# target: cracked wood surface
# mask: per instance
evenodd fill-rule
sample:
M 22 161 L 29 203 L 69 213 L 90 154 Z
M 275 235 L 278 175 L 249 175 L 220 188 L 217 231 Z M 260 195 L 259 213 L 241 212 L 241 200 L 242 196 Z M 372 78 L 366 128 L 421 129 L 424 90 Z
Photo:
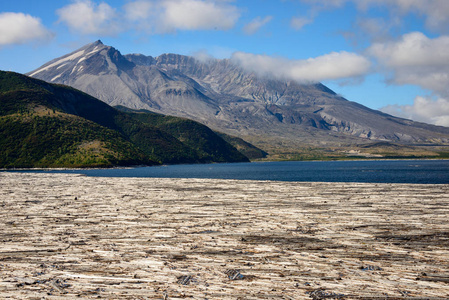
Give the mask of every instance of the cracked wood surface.
M 366 183 L 320 183 L 187 179 L 121 178 L 105 178 L 66 174 L 4 173 L 0 175 L 0 298 L 29 299 L 105 298 L 110 299 L 424 299 L 447 299 L 449 295 L 449 185 L 372 184 Z

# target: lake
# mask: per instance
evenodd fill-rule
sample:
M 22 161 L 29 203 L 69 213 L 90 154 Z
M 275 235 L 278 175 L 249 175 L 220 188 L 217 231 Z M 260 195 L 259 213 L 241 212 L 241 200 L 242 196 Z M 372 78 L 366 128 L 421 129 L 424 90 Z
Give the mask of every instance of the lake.
M 431 184 L 449 184 L 449 160 L 376 160 L 374 161 L 320 161 L 302 162 L 298 161 L 237 163 L 183 165 L 175 165 L 148 167 L 100 169 L 54 170 L 38 171 L 34 170 L 28 172 L 73 173 L 83 174 L 88 176 L 113 177 L 194 178 L 253 180 L 294 181 L 337 182 L 398 183 Z

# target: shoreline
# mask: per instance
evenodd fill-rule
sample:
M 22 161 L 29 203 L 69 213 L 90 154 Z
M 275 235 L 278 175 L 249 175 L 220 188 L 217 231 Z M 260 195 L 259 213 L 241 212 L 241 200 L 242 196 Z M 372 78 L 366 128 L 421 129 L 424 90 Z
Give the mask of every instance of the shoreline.
M 64 168 L 16 169 L 0 170 L 1 173 L 82 174 L 89 177 L 106 177 L 165 178 L 190 178 L 244 180 L 254 180 L 288 182 L 354 182 L 377 183 L 426 184 L 449 184 L 449 178 L 446 173 L 449 169 L 449 160 L 372 160 L 368 161 L 317 161 L 309 162 L 295 161 L 273 162 L 231 163 L 174 165 L 166 165 L 147 167 L 143 166 L 131 167 L 101 168 L 80 168 L 72 169 Z
M 164 167 L 168 166 L 189 165 L 203 165 L 226 164 L 238 164 L 261 163 L 286 162 L 349 162 L 353 161 L 357 162 L 370 161 L 439 161 L 439 160 L 448 162 L 449 158 L 370 158 L 362 159 L 355 158 L 353 159 L 340 159 L 318 160 L 255 160 L 248 162 L 221 162 L 203 163 L 193 164 L 189 163 L 183 164 L 171 164 L 151 165 L 121 166 L 102 167 L 70 168 L 63 168 L 65 167 L 57 168 L 0 168 L 0 172 L 17 171 L 40 171 L 65 170 L 98 170 L 121 169 L 131 169 L 145 167 Z
M 444 299 L 449 298 L 449 247 L 447 218 L 449 213 L 449 184 L 338 183 L 259 181 L 251 180 L 98 177 L 90 177 L 74 174 L 0 172 L 0 240 L 0 298 L 35 298 L 58 299 L 65 298 L 176 299 L 191 298 L 200 299 L 322 299 L 332 297 L 340 299 L 411 299 L 415 298 Z

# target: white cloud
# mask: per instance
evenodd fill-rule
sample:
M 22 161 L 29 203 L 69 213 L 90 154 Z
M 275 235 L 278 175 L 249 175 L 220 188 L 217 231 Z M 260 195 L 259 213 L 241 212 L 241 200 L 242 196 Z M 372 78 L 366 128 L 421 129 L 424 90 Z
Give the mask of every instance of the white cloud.
M 272 20 L 272 16 L 266 16 L 266 17 L 262 19 L 263 18 L 258 17 L 254 19 L 249 23 L 244 26 L 243 30 L 246 34 L 251 35 L 255 33 L 263 26 L 268 23 Z
M 383 5 L 387 6 L 394 9 L 394 13 L 407 14 L 412 12 L 423 16 L 427 27 L 436 30 L 448 31 L 449 20 L 447 17 L 449 14 L 449 1 L 445 0 L 391 0 L 352 0 L 362 9 L 368 9 L 369 7 Z
M 426 27 L 435 31 L 448 32 L 449 28 L 449 4 L 449 0 L 300 0 L 304 3 L 310 4 L 312 13 L 316 13 L 323 10 L 339 8 L 349 3 L 354 3 L 359 11 L 366 11 L 372 8 L 386 7 L 390 10 L 391 18 L 397 17 L 399 15 L 405 15 L 412 13 L 422 16 L 424 18 Z
M 442 64 L 449 65 L 449 53 L 448 49 L 449 43 L 449 36 L 441 36 L 437 38 L 431 39 L 420 32 L 413 32 L 403 35 L 400 40 L 387 43 L 378 43 L 371 46 L 369 51 L 374 55 L 379 58 L 387 65 L 391 67 L 416 66 L 437 66 Z
M 419 96 L 415 98 L 413 105 L 391 105 L 381 108 L 380 110 L 386 113 L 400 117 L 437 125 L 449 127 L 449 100 L 443 98 L 433 99 L 429 97 L 423 97 Z
M 444 96 L 449 95 L 449 36 L 442 36 L 432 39 L 419 32 L 415 32 L 404 35 L 400 40 L 384 43 L 374 43 L 366 52 L 376 58 L 385 71 L 390 77 L 390 81 L 397 84 L 409 84 L 418 85 Z
M 130 2 L 124 5 L 125 16 L 127 20 L 133 21 L 137 21 L 144 20 L 150 17 L 151 13 L 155 9 L 155 5 L 153 3 L 149 1 L 140 0 L 138 1 Z
M 293 17 L 290 22 L 290 27 L 291 27 L 296 30 L 299 30 L 303 28 L 304 26 L 313 22 L 313 19 L 309 18 L 301 17 Z
M 206 63 L 210 62 L 216 59 L 211 55 L 210 54 L 207 50 L 203 49 L 198 51 L 197 51 L 193 53 L 192 54 L 193 57 L 201 62 Z
M 371 64 L 367 59 L 354 53 L 342 52 L 335 52 L 314 58 L 310 58 L 306 60 L 290 60 L 283 58 L 264 55 L 258 55 L 240 52 L 237 52 L 232 55 L 231 60 L 250 72 L 254 72 L 260 75 L 293 80 L 300 82 L 319 82 L 325 80 L 336 80 L 361 76 L 365 75 L 369 71 Z
M 6 12 L 4 13 L 0 13 L 0 46 L 16 44 L 21 44 L 33 41 L 44 41 L 52 38 L 53 34 L 42 25 L 41 20 L 27 14 Z
M 117 10 L 104 2 L 98 4 L 91 0 L 76 0 L 76 2 L 63 7 L 56 12 L 59 16 L 59 21 L 66 24 L 70 29 L 81 34 L 114 35 L 127 30 L 132 29 L 149 33 L 170 33 L 180 30 L 226 30 L 232 28 L 240 17 L 240 13 L 236 6 L 230 5 L 227 1 L 213 0 L 141 0 L 129 1 L 121 8 Z
M 77 1 L 62 8 L 56 11 L 59 16 L 59 22 L 66 23 L 71 30 L 84 34 L 88 34 L 115 35 L 124 29 L 117 20 L 118 16 L 114 8 L 113 8 L 103 1 L 98 5 L 89 0 L 77 0 Z
M 186 0 L 164 0 L 160 3 L 164 9 L 161 19 L 167 30 L 208 30 L 212 29 L 225 30 L 232 28 L 234 26 L 240 15 L 239 11 L 236 7 L 220 1 L 187 0 Z

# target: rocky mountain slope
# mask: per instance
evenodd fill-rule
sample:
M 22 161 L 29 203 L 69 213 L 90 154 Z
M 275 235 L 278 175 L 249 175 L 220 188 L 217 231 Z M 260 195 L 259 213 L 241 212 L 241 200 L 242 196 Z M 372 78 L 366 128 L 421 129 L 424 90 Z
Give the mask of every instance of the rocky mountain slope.
M 277 80 L 246 72 L 230 60 L 211 59 L 207 61 L 201 61 L 192 57 L 173 54 L 165 54 L 155 57 L 136 54 L 123 55 L 114 48 L 97 41 L 62 57 L 56 59 L 27 74 L 50 82 L 61 83 L 75 87 L 111 105 L 120 105 L 136 109 L 145 109 L 166 114 L 194 119 L 216 130 L 239 136 L 264 148 L 288 147 L 292 148 L 302 145 L 322 146 L 351 145 L 376 141 L 387 141 L 405 144 L 442 143 L 449 143 L 449 128 L 430 125 L 394 117 L 347 100 L 321 84 L 302 84 L 292 81 Z
M 16 73 L 0 71 L 0 168 L 25 167 L 103 167 L 137 165 L 151 165 L 163 163 L 236 162 L 248 161 L 247 157 L 241 153 L 219 135 L 203 125 L 193 121 L 179 118 L 171 117 L 169 122 L 162 116 L 152 113 L 141 112 L 137 114 L 120 111 L 95 98 L 70 87 L 52 84 Z M 182 128 L 183 137 L 170 133 L 166 123 L 176 124 L 177 128 Z M 145 118 L 145 122 L 139 120 L 135 115 Z

